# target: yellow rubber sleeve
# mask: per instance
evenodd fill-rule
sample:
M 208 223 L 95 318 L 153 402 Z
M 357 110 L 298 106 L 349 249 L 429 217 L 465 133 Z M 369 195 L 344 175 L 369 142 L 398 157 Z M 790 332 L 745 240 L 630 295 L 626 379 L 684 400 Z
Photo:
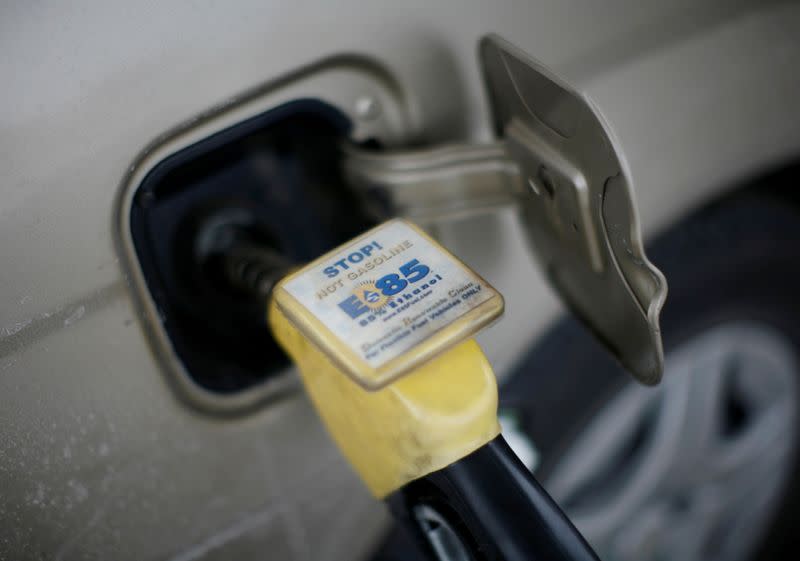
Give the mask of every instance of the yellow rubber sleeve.
M 274 302 L 269 308 L 269 323 L 276 338 L 297 366 L 306 389 L 317 411 L 339 448 L 375 497 L 382 498 L 411 481 L 443 468 L 467 455 L 496 437 L 500 431 L 497 415 L 497 385 L 491 366 L 477 343 L 472 338 L 444 352 L 415 370 L 380 390 L 369 392 L 351 380 L 289 322 Z

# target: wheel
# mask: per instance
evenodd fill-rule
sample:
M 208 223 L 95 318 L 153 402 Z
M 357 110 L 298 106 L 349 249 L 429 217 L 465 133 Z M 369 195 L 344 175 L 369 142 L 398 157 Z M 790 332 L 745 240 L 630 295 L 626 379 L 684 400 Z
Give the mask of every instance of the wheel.
M 800 282 L 800 215 L 783 201 L 742 195 L 704 210 L 677 225 L 654 243 L 648 253 L 667 276 L 671 291 L 661 319 L 666 351 L 666 368 L 663 383 L 655 389 L 635 385 L 573 320 L 564 321 L 536 347 L 502 389 L 502 411 L 516 419 L 515 439 L 529 439 L 539 456 L 535 473 L 605 560 L 736 560 L 786 558 L 785 549 L 794 544 L 792 522 L 798 506 L 797 450 L 800 401 L 800 327 L 798 290 Z

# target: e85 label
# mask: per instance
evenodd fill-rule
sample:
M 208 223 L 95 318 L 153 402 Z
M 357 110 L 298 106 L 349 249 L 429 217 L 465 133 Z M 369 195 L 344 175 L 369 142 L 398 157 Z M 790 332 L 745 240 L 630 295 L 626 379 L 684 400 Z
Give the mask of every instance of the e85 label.
M 352 294 L 337 305 L 354 320 L 363 314 L 383 309 L 395 295 L 399 294 L 414 284 L 428 277 L 431 271 L 430 267 L 422 263 L 417 259 L 413 259 L 400 266 L 398 272 L 386 274 L 374 281 L 368 281 L 359 285 L 353 290 Z
M 275 290 L 276 302 L 298 329 L 313 337 L 315 344 L 332 358 L 351 369 L 353 377 L 367 377 L 372 385 L 385 374 L 379 370 L 409 352 L 409 360 L 414 360 L 413 348 L 446 346 L 480 323 L 502 311 L 502 298 L 482 279 L 421 230 L 401 219 L 393 219 L 369 231 L 361 236 L 321 257 L 279 283 Z M 481 307 L 487 312 L 485 316 L 469 313 Z M 386 372 L 393 372 L 403 362 L 399 361 Z M 457 321 L 460 325 L 449 329 Z

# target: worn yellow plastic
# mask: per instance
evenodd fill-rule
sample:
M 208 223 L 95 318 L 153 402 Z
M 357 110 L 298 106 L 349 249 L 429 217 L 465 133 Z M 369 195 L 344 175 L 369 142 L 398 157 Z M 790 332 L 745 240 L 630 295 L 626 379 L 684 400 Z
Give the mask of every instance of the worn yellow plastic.
M 291 323 L 276 305 L 269 304 L 269 321 L 274 335 L 296 364 L 307 391 L 333 439 L 374 496 L 382 498 L 408 483 L 457 461 L 496 437 L 500 431 L 497 415 L 497 385 L 491 366 L 477 343 L 472 338 L 458 344 L 380 390 L 368 392 L 338 368 Z

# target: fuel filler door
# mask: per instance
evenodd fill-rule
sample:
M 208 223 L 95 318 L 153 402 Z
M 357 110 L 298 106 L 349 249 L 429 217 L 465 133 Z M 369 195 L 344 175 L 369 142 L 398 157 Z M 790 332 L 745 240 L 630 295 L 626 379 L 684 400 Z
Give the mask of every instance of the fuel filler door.
M 658 316 L 668 291 L 664 276 L 645 256 L 628 170 L 603 119 L 587 97 L 566 84 L 540 64 L 500 38 L 492 35 L 481 40 L 479 56 L 488 93 L 497 143 L 485 145 L 450 145 L 409 151 L 373 152 L 350 148 L 346 166 L 355 184 L 384 190 L 398 213 L 416 219 L 482 211 L 500 203 L 517 205 L 533 251 L 549 281 L 567 305 L 622 364 L 643 384 L 658 384 L 665 364 Z

